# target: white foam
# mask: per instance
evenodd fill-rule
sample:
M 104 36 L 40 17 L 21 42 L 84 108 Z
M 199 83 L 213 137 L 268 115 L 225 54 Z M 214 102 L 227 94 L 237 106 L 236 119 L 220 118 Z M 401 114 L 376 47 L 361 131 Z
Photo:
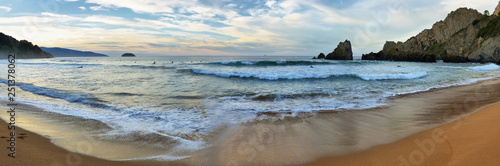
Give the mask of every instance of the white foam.
M 254 63 L 246 61 L 242 61 L 241 63 L 247 65 L 253 65 Z
M 153 156 L 143 157 L 127 159 L 123 159 L 113 160 L 116 161 L 124 161 L 141 160 L 152 160 L 167 161 L 171 161 L 184 159 L 189 157 L 191 156 L 174 156 L 166 154 L 165 155 L 161 155 Z
M 500 66 L 499 66 L 495 64 L 491 63 L 489 64 L 480 66 L 468 67 L 466 68 L 472 70 L 480 71 L 495 70 L 500 69 Z
M 241 61 L 227 61 L 225 62 L 220 62 L 221 64 L 226 65 L 231 64 L 235 64 L 240 63 L 246 65 L 254 65 L 255 63 L 254 62 L 244 61 L 239 62 Z
M 403 79 L 415 79 L 423 77 L 428 75 L 427 72 L 396 73 L 380 74 L 363 74 L 354 72 L 350 73 L 323 73 L 317 70 L 304 70 L 306 69 L 290 70 L 289 72 L 278 70 L 273 71 L 268 69 L 264 70 L 250 70 L 228 71 L 223 71 L 221 72 L 202 69 L 193 68 L 192 71 L 196 73 L 202 74 L 213 75 L 221 77 L 230 77 L 253 78 L 257 78 L 267 80 L 290 79 L 297 79 L 320 78 L 326 78 L 338 76 L 353 76 L 358 77 L 364 80 L 380 80 Z
M 369 75 L 363 74 L 358 74 L 359 78 L 360 77 L 364 80 L 382 80 L 401 79 L 407 79 L 405 80 L 411 79 L 415 79 L 427 76 L 428 75 L 427 72 L 412 72 L 412 73 L 394 74 L 373 74 Z

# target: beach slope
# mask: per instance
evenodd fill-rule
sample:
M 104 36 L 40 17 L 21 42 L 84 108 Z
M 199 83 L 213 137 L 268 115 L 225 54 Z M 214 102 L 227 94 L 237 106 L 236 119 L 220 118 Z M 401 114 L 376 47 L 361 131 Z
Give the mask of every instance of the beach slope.
M 399 165 L 403 166 L 418 165 L 497 165 L 500 154 L 500 127 L 500 102 L 482 108 L 475 112 L 464 116 L 450 123 L 439 126 L 410 136 L 396 142 L 383 145 L 376 146 L 368 150 L 342 156 L 329 157 L 325 157 L 309 163 L 304 166 L 341 165 Z

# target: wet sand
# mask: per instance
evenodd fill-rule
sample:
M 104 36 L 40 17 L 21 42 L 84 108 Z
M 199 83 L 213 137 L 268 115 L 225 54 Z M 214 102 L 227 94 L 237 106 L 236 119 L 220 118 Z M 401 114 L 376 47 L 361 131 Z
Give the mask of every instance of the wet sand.
M 78 163 L 73 165 L 210 165 L 382 165 L 415 165 L 419 164 L 430 165 L 465 165 L 483 163 L 492 164 L 499 155 L 495 150 L 499 149 L 500 143 L 498 143 L 500 129 L 496 129 L 500 124 L 500 116 L 498 104 L 470 114 L 478 108 L 500 101 L 500 78 L 471 85 L 440 89 L 427 92 L 395 97 L 385 102 L 389 105 L 372 109 L 299 114 L 295 117 L 286 117 L 276 120 L 264 120 L 231 127 L 220 134 L 210 147 L 196 152 L 189 158 L 174 162 L 156 161 L 111 161 L 85 155 L 70 152 L 51 143 L 49 139 L 31 132 L 16 127 L 16 133 L 25 133 L 24 137 L 17 139 L 17 159 L 7 158 L 7 143 L 0 145 L 1 165 L 6 161 L 7 165 L 50 165 L 54 162 L 69 166 L 68 161 Z M 7 124 L 1 121 L 0 126 L 0 137 L 7 137 Z M 439 136 L 431 135 L 437 131 Z
M 68 130 L 64 123 L 58 124 L 53 124 L 51 129 L 44 129 L 45 125 L 38 125 L 38 121 L 26 115 L 29 112 L 39 112 L 39 108 L 32 106 L 23 104 L 19 104 L 16 108 L 15 121 L 15 130 L 11 130 L 7 129 L 9 125 L 2 119 L 0 119 L 0 166 L 12 166 L 16 165 L 23 166 L 33 165 L 48 166 L 78 166 L 82 165 L 109 166 L 126 166 L 147 165 L 145 166 L 170 165 L 186 165 L 178 162 L 168 162 L 153 160 L 140 160 L 118 161 L 113 161 L 99 158 L 75 152 L 70 151 L 54 144 L 49 138 L 58 137 L 54 135 L 51 136 L 38 134 L 18 126 L 24 126 L 36 130 L 42 130 L 59 131 L 59 135 L 65 135 Z M 82 138 L 83 141 L 78 142 L 75 146 L 79 147 L 85 151 L 91 151 L 98 154 L 102 149 L 108 147 L 103 144 L 94 144 L 88 139 Z M 15 159 L 7 155 L 12 152 L 6 147 L 10 147 L 10 135 L 12 131 L 15 131 Z M 0 108 L 1 116 L 9 115 L 7 108 Z M 77 118 L 66 119 L 73 120 L 74 123 L 81 125 L 81 119 Z M 71 116 L 57 116 L 60 118 L 68 118 Z M 130 153 L 128 152 L 120 152 L 120 150 L 116 150 L 116 153 Z M 7 102 L 3 101 L 0 104 L 6 105 Z M 141 148 L 134 151 L 141 151 Z M 77 131 L 84 133 L 86 131 Z
M 388 144 L 417 133 L 457 119 L 474 111 L 483 106 L 500 101 L 500 78 L 471 85 L 439 89 L 421 93 L 395 97 L 387 101 L 389 105 L 367 110 L 354 110 L 334 112 L 326 112 L 314 114 L 303 114 L 296 117 L 273 121 L 267 120 L 249 123 L 235 128 L 208 148 L 195 153 L 186 161 L 192 165 L 201 165 L 205 163 L 216 165 L 295 165 L 307 163 L 325 156 L 343 156 L 347 154 L 366 150 L 377 145 Z M 482 138 L 481 134 L 472 136 L 478 139 Z M 373 153 L 384 153 L 383 149 Z M 326 165 L 337 165 L 330 163 Z
M 305 166 L 316 166 L 347 165 L 400 165 L 404 166 L 417 165 L 462 165 L 466 166 L 473 165 L 498 165 L 500 153 L 500 127 L 500 102 L 485 107 L 469 115 L 464 116 L 457 120 L 447 124 L 443 125 L 415 134 L 393 143 L 376 146 L 368 150 L 356 153 L 340 156 L 325 157 L 303 165 Z
M 10 130 L 7 129 L 8 124 L 4 121 L 0 119 L 0 136 L 1 140 L 0 161 L 0 165 L 11 166 L 17 165 L 21 166 L 34 165 L 47 166 L 54 165 L 101 165 L 118 166 L 141 165 L 156 165 L 159 163 L 155 161 L 111 161 L 76 153 L 70 152 L 51 143 L 49 139 L 35 133 L 23 129 L 19 127 L 15 128 L 16 135 L 15 154 L 16 154 L 15 158 L 9 157 L 10 150 L 6 148 L 10 145 L 6 140 L 10 139 Z

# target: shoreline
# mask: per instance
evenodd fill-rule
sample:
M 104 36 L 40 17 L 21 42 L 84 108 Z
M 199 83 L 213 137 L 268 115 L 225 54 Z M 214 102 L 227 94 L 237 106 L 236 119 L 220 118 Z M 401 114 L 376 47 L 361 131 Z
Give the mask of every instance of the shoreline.
M 392 109 L 406 109 L 412 106 L 418 105 L 427 100 L 438 100 L 447 104 L 441 107 L 440 104 L 429 106 L 433 110 L 445 110 L 454 109 L 452 101 L 442 101 L 442 98 L 434 98 L 434 96 L 443 96 L 452 95 L 458 92 L 463 98 L 475 91 L 474 107 L 465 108 L 470 110 L 465 113 L 462 109 L 457 112 L 433 112 L 429 115 L 437 114 L 436 124 L 424 124 L 417 129 L 409 129 L 407 135 L 400 137 L 396 137 L 367 145 L 361 141 L 348 138 L 342 141 L 355 144 L 348 146 L 355 146 L 362 145 L 367 147 L 349 149 L 344 153 L 324 153 L 311 159 L 305 159 L 298 161 L 290 160 L 293 162 L 286 164 L 285 158 L 280 160 L 281 165 L 296 165 L 302 163 L 309 163 L 305 165 L 328 165 L 342 161 L 349 165 L 349 161 L 358 160 L 355 156 L 367 153 L 383 154 L 390 149 L 377 150 L 381 147 L 392 146 L 400 142 L 417 136 L 430 131 L 437 125 L 440 127 L 448 125 L 478 112 L 476 107 L 487 105 L 498 101 L 494 95 L 500 96 L 500 92 L 493 92 L 481 91 L 483 86 L 492 87 L 500 84 L 500 78 L 492 78 L 494 79 L 484 80 L 471 84 L 440 88 L 412 94 L 407 94 L 389 99 L 387 107 L 357 111 L 338 112 L 334 114 L 353 114 L 351 115 L 342 115 L 343 118 L 350 117 L 367 113 L 372 114 L 382 114 L 385 112 L 379 111 L 391 107 L 395 107 Z M 242 165 L 263 164 L 272 165 L 272 162 L 262 162 L 258 160 L 269 161 L 275 159 L 279 160 L 277 155 L 271 155 L 281 152 L 279 147 L 272 146 L 270 151 L 255 148 L 259 152 L 263 152 L 269 156 L 263 158 L 252 156 L 257 162 L 239 162 L 246 160 L 241 154 L 241 144 L 234 145 L 226 140 L 220 140 L 213 146 L 195 153 L 192 157 L 185 159 L 173 161 L 141 160 L 113 161 L 71 152 L 54 144 L 48 137 L 42 136 L 30 131 L 27 131 L 17 126 L 16 133 L 23 133 L 28 134 L 22 139 L 18 139 L 18 152 L 20 156 L 25 156 L 26 158 L 17 157 L 12 164 L 31 165 L 35 164 L 42 165 L 49 165 L 55 162 L 60 163 L 68 162 L 67 157 L 77 159 L 81 159 L 80 165 L 198 165 L 208 165 L 220 165 L 237 164 Z M 276 123 L 286 123 L 288 127 L 295 127 L 301 125 L 300 121 L 310 123 L 315 121 L 330 120 L 336 115 L 329 113 L 319 113 L 310 117 L 303 117 L 286 119 L 275 122 L 253 122 L 235 128 L 236 132 L 243 129 L 253 128 L 258 133 L 245 131 L 238 136 L 264 135 L 262 137 L 287 138 L 275 132 Z M 285 142 L 288 146 L 297 149 L 304 148 L 308 144 L 301 142 Z M 7 127 L 0 128 L 0 137 L 7 136 Z M 1 148 L 6 150 L 0 150 L 1 159 L 7 156 L 7 149 Z M 252 143 L 244 139 L 237 139 L 232 141 Z M 230 131 L 224 138 L 234 135 L 235 131 Z M 295 152 L 299 155 L 307 152 L 307 150 Z M 326 145 L 325 148 L 339 148 Z M 0 125 L 8 125 L 2 120 Z M 312 137 L 320 137 L 322 136 L 311 134 Z M 482 95 L 478 97 L 478 93 L 483 94 L 488 93 L 488 95 Z M 346 128 L 350 130 L 359 130 L 356 128 Z M 311 128 L 300 129 L 303 131 L 311 129 Z M 258 144 L 260 146 L 264 147 L 267 144 Z M 415 99 L 422 100 L 415 103 Z M 407 104 L 407 102 L 414 102 L 413 104 Z M 441 148 L 441 144 L 435 148 Z M 420 140 L 425 140 L 428 138 L 423 138 Z M 235 164 L 233 159 L 237 159 Z M 454 118 L 450 115 L 456 115 Z M 245 147 L 250 146 L 248 143 Z M 287 156 L 291 158 L 295 156 Z M 410 160 L 406 160 L 411 164 Z
M 117 166 L 121 165 L 125 166 L 144 165 L 154 165 L 153 163 L 149 163 L 145 161 L 112 161 L 98 158 L 82 154 L 71 152 L 52 143 L 49 138 L 40 135 L 17 126 L 15 130 L 16 134 L 16 158 L 12 158 L 7 156 L 10 151 L 4 147 L 8 146 L 8 141 L 2 141 L 0 153 L 0 158 L 2 161 L 1 165 L 62 165 L 104 165 Z M 11 131 L 2 126 L 9 126 L 4 120 L 0 120 L 0 139 L 5 140 L 11 136 L 8 136 Z
M 35 124 L 29 124 L 23 120 L 18 122 L 17 118 L 26 117 L 21 113 L 27 109 L 37 109 L 34 107 L 27 106 L 23 104 L 19 104 L 22 108 L 17 109 L 15 130 L 15 151 L 16 157 L 14 158 L 7 156 L 10 152 L 8 148 L 9 144 L 8 140 L 12 131 L 7 128 L 8 124 L 4 119 L 0 118 L 0 139 L 2 143 L 0 145 L 0 166 L 21 165 L 72 165 L 76 166 L 81 165 L 110 166 L 140 166 L 173 165 L 186 165 L 176 161 L 169 161 L 169 162 L 154 160 L 108 160 L 68 150 L 55 144 L 49 135 L 42 135 L 19 126 L 19 124 L 24 125 L 37 125 Z M 80 142 L 77 146 L 87 149 L 97 148 L 97 152 L 99 147 L 94 147 L 88 142 Z M 4 108 L 0 108 L 0 112 L 5 113 L 8 109 Z

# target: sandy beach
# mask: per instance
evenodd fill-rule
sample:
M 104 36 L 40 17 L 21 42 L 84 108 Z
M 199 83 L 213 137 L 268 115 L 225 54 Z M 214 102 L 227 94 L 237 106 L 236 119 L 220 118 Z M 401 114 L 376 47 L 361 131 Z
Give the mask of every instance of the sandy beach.
M 9 150 L 5 148 L 9 145 L 5 140 L 8 140 L 10 131 L 5 127 L 0 127 L 0 137 L 2 140 L 2 149 L 0 152 L 1 158 L 0 166 L 13 166 L 38 165 L 42 166 L 59 165 L 71 165 L 75 166 L 80 165 L 113 166 L 126 166 L 149 165 L 183 165 L 180 163 L 168 163 L 157 161 L 114 161 L 106 160 L 82 154 L 71 152 L 55 145 L 47 138 L 19 127 L 16 127 L 16 150 L 16 158 L 12 158 L 8 156 Z M 4 120 L 0 120 L 0 126 L 9 126 Z
M 341 165 L 400 165 L 404 166 L 417 165 L 497 165 L 498 161 L 500 143 L 500 129 L 496 126 L 500 125 L 500 103 L 496 103 L 482 108 L 478 111 L 447 124 L 443 125 L 415 134 L 393 143 L 376 146 L 368 150 L 356 153 L 340 156 L 322 158 L 306 164 L 304 166 Z
M 494 79 L 475 84 L 434 90 L 426 92 L 396 97 L 388 101 L 388 106 L 380 107 L 375 109 L 332 113 L 327 112 L 274 121 L 259 121 L 236 127 L 224 133 L 220 139 L 214 141 L 212 146 L 194 153 L 192 157 L 174 162 L 168 161 L 143 160 L 139 161 L 110 161 L 82 154 L 74 153 L 53 144 L 47 137 L 16 127 L 16 159 L 7 158 L 8 148 L 0 151 L 2 161 L 1 165 L 144 165 L 297 165 L 303 163 L 307 165 L 469 165 L 474 164 L 493 165 L 500 154 L 497 150 L 500 146 L 500 129 L 492 126 L 500 126 L 500 103 L 496 103 L 500 95 L 500 91 L 496 89 L 500 84 L 500 79 Z M 1 127 L 0 134 L 1 139 L 9 139 L 7 127 Z M 372 127 L 373 123 L 383 128 L 398 125 L 400 126 L 389 129 L 385 132 Z M 386 119 L 398 119 L 401 123 L 385 122 Z M 346 144 L 340 148 L 332 145 Z M 396 136 L 388 136 L 388 133 L 396 133 Z M 5 122 L 1 121 L 0 125 L 7 126 Z M 330 134 L 337 131 L 337 135 Z M 402 130 L 396 132 L 390 130 Z M 287 155 L 276 155 L 282 153 Z M 328 140 L 334 138 L 338 140 Z

